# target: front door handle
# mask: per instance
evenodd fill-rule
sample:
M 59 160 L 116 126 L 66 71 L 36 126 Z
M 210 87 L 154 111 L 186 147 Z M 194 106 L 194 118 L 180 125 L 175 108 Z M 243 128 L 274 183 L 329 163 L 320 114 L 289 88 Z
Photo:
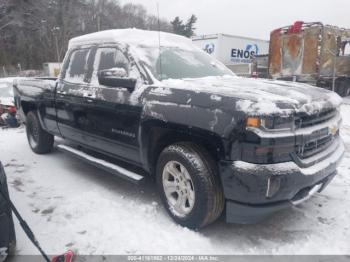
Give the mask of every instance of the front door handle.
M 67 92 L 63 91 L 58 90 L 57 93 L 58 97 L 60 98 L 64 98 L 66 94 L 66 93 Z
M 95 101 L 92 99 L 86 99 L 86 102 L 89 103 L 93 103 Z

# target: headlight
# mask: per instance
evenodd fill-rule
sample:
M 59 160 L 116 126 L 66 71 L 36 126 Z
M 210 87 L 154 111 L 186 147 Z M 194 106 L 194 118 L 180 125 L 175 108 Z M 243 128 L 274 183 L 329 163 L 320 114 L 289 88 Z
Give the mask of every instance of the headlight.
M 248 117 L 246 120 L 246 128 L 252 127 L 257 128 L 274 131 L 293 130 L 295 125 L 294 117 L 293 116 L 281 117 L 283 116 L 279 116 L 277 117 Z

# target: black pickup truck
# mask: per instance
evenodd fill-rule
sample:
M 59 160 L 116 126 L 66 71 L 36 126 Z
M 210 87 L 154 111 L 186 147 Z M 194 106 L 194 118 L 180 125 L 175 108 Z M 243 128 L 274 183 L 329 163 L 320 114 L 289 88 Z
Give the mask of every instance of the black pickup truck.
M 132 29 L 103 31 L 71 39 L 59 79 L 21 79 L 14 84 L 16 106 L 26 126 L 29 145 L 35 153 L 42 154 L 49 153 L 53 148 L 55 136 L 64 138 L 68 143 L 58 143 L 57 148 L 72 154 L 106 170 L 135 182 L 141 182 L 147 175 L 155 177 L 162 201 L 169 214 L 177 223 L 190 228 L 199 228 L 214 222 L 221 214 L 226 206 L 226 221 L 238 223 L 255 223 L 278 210 L 301 203 L 317 192 L 323 190 L 336 174 L 336 168 L 344 152 L 344 146 L 339 135 L 341 98 L 336 93 L 304 84 L 278 81 L 239 78 L 224 66 L 209 55 L 193 46 L 189 39 L 171 34 Z

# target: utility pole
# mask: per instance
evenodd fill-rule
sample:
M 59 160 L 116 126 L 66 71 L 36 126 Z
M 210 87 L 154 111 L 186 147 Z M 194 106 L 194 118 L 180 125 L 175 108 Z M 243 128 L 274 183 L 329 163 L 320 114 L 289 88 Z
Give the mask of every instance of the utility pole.
M 56 27 L 58 26 L 54 27 L 53 26 L 52 31 L 51 29 L 54 38 L 56 50 L 57 60 L 58 64 L 59 63 L 61 62 L 60 55 L 59 47 L 58 42 L 58 32 L 60 31 L 60 27 Z
M 44 29 L 44 24 L 45 24 L 48 22 L 44 19 L 43 18 L 40 22 L 40 30 L 39 28 L 40 36 L 40 40 L 42 40 L 42 37 L 46 30 L 42 30 Z
M 97 6 L 98 4 L 97 13 L 97 31 L 100 31 L 101 29 L 101 14 L 102 10 L 101 5 L 101 1 L 98 1 Z
M 100 31 L 101 25 L 100 17 L 100 13 L 98 11 L 97 18 L 97 31 Z
M 17 64 L 19 71 L 19 75 L 21 75 L 22 69 L 21 64 L 19 62 L 18 65 Z
M 7 74 L 5 66 L 2 67 L 4 76 L 5 78 L 7 75 Z

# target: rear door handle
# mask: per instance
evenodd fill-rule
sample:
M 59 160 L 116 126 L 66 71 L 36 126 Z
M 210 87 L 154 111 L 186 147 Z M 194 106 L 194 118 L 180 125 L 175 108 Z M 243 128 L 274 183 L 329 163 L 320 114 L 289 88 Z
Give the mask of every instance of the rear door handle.
M 92 99 L 86 99 L 86 102 L 89 103 L 94 103 L 94 100 Z

